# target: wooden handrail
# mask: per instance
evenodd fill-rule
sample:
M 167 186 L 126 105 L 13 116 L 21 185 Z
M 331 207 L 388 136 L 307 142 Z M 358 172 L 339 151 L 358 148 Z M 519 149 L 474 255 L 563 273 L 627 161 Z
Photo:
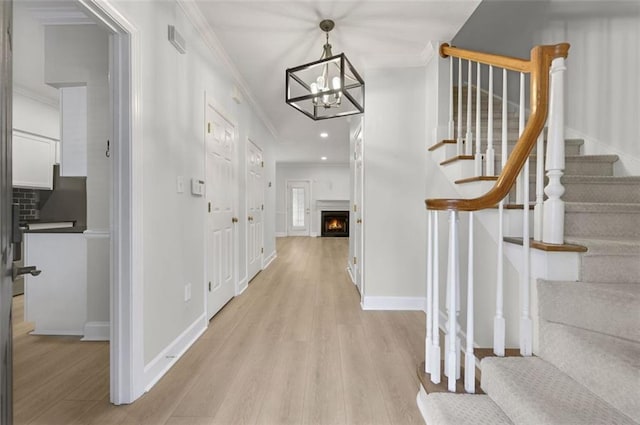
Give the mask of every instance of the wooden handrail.
M 500 175 L 491 190 L 479 197 L 471 199 L 427 199 L 425 202 L 428 210 L 436 210 L 476 211 L 493 207 L 506 197 L 509 191 L 514 184 L 540 134 L 544 127 L 548 111 L 549 83 L 549 70 L 553 59 L 560 57 L 566 58 L 570 46 L 567 42 L 561 44 L 537 46 L 532 49 L 530 61 L 459 49 L 443 45 L 440 50 L 442 55 L 459 57 L 513 70 L 530 73 L 530 98 L 531 114 L 524 130 L 519 138 Z
M 445 58 L 450 56 L 494 66 L 508 69 L 513 71 L 529 73 L 531 71 L 532 61 L 528 61 L 523 59 L 480 52 L 453 47 L 446 43 L 443 43 L 440 47 L 440 55 Z

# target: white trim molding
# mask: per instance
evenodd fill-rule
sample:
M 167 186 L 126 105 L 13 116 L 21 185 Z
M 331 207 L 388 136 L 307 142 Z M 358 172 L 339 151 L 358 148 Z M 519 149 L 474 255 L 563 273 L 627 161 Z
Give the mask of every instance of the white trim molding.
M 235 296 L 238 296 L 242 294 L 248 287 L 248 281 L 246 277 L 241 280 L 238 283 L 236 290 Z
M 93 322 L 86 322 L 84 326 L 84 336 L 80 341 L 109 341 L 110 337 L 110 323 L 107 321 L 95 321 Z
M 201 335 L 206 331 L 208 323 L 206 313 L 203 313 L 181 334 L 163 350 L 148 364 L 144 367 L 144 373 L 145 391 L 149 391 L 164 375 L 182 356 Z
M 276 238 L 286 237 L 288 236 L 287 232 L 276 232 L 275 235 Z
M 112 128 L 113 136 L 112 205 L 111 274 L 110 295 L 111 299 L 110 354 L 110 401 L 115 404 L 132 403 L 144 393 L 144 382 L 143 247 L 142 216 L 143 202 L 143 142 L 141 120 L 141 38 L 137 27 L 120 12 L 112 0 L 77 0 L 90 17 L 95 19 L 111 32 L 110 64 L 111 90 L 113 94 Z
M 425 311 L 425 297 L 392 297 L 370 296 L 363 296 L 362 307 L 363 310 L 388 310 L 411 311 Z
M 264 270 L 271 265 L 271 264 L 277 257 L 277 252 L 274 250 L 272 253 L 265 257 L 263 257 L 262 268 L 262 270 Z

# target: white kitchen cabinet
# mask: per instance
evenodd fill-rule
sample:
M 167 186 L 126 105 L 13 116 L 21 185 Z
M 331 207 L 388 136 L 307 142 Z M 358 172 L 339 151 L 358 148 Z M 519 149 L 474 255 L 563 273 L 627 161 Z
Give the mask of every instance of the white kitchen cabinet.
M 53 167 L 55 160 L 56 140 L 26 132 L 14 129 L 13 132 L 13 186 L 20 188 L 49 189 L 53 189 Z
M 79 86 L 77 87 L 66 87 L 60 88 L 61 134 L 60 159 L 60 172 L 61 176 L 87 176 L 87 86 Z

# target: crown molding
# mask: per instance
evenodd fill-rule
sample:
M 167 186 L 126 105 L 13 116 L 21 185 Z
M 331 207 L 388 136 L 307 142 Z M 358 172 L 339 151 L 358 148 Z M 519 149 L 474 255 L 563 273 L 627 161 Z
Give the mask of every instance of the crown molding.
M 59 110 L 59 100 L 55 99 L 39 94 L 28 88 L 20 84 L 14 83 L 13 86 L 13 91 L 14 93 L 38 102 L 52 107 Z
M 268 117 L 251 92 L 247 83 L 229 56 L 211 27 L 204 17 L 202 12 L 194 0 L 175 0 L 201 36 L 206 46 L 221 58 L 225 67 L 231 74 L 237 86 L 248 102 L 254 109 L 265 126 L 270 132 L 276 141 L 279 139 L 277 131 Z
M 48 5 L 42 2 L 35 2 L 34 5 L 27 6 L 27 8 L 34 19 L 42 25 L 95 25 L 95 22 L 89 17 L 73 3 L 63 4 Z

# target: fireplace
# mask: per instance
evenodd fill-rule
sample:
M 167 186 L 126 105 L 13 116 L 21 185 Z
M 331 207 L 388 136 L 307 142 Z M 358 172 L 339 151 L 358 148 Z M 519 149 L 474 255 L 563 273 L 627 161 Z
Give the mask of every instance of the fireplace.
M 321 236 L 326 237 L 349 237 L 349 211 L 321 211 Z

